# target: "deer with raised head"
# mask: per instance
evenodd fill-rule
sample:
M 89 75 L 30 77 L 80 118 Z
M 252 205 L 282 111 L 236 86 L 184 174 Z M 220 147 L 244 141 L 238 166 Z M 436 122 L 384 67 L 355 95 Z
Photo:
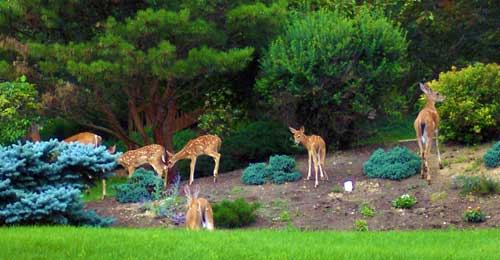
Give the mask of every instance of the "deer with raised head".
M 165 150 L 163 146 L 156 144 L 151 144 L 134 150 L 130 150 L 122 154 L 121 158 L 118 158 L 117 163 L 123 166 L 128 172 L 128 177 L 130 178 L 134 172 L 136 168 L 142 165 L 147 164 L 151 165 L 156 173 L 161 177 L 165 176 L 164 184 L 166 187 L 167 183 L 168 172 L 166 171 L 165 158 Z
M 69 137 L 63 140 L 63 142 L 72 143 L 70 142 L 75 142 L 88 145 L 92 145 L 94 148 L 99 146 L 102 145 L 102 137 L 96 134 L 89 132 L 82 132 Z M 107 194 L 106 189 L 106 180 L 102 178 L 102 194 L 101 199 L 105 198 Z M 112 146 L 107 149 L 111 153 L 115 153 L 116 149 L 115 145 Z
M 301 144 L 307 149 L 308 153 L 308 171 L 307 180 L 310 180 L 311 174 L 311 160 L 313 161 L 315 173 L 315 188 L 319 185 L 318 178 L 318 169 L 319 167 L 320 177 L 323 180 L 328 180 L 328 177 L 325 171 L 324 164 L 325 166 L 326 148 L 326 144 L 322 137 L 315 135 L 305 135 L 305 130 L 303 126 L 299 130 L 289 127 L 289 129 L 293 135 L 296 144 Z
M 190 176 L 189 185 L 193 184 L 194 178 L 194 174 L 196 163 L 197 157 L 201 155 L 207 155 L 213 158 L 215 162 L 214 171 L 213 170 L 214 180 L 214 184 L 217 180 L 219 164 L 221 155 L 219 152 L 221 145 L 222 141 L 218 136 L 214 135 L 204 135 L 191 140 L 178 152 L 174 154 L 168 151 L 167 152 L 169 157 L 167 165 L 169 169 L 173 167 L 178 160 L 185 159 L 191 159 L 190 170 Z
M 185 194 L 187 198 L 186 225 L 187 229 L 194 230 L 198 230 L 204 228 L 210 230 L 214 230 L 213 212 L 210 203 L 204 198 L 198 198 L 200 190 L 198 185 L 194 185 L 194 191 L 191 193 L 189 185 L 185 185 L 184 190 Z
M 422 179 L 426 178 L 428 183 L 431 184 L 431 176 L 429 172 L 429 168 L 428 157 L 431 150 L 433 137 L 435 140 L 439 164 L 439 168 L 442 169 L 442 164 L 438 144 L 438 130 L 440 118 L 435 106 L 435 102 L 441 102 L 444 100 L 444 96 L 434 91 L 426 84 L 419 83 L 420 88 L 426 96 L 427 101 L 425 106 L 419 113 L 414 123 L 414 127 L 416 132 L 416 135 L 422 161 L 421 168 L 421 175 Z

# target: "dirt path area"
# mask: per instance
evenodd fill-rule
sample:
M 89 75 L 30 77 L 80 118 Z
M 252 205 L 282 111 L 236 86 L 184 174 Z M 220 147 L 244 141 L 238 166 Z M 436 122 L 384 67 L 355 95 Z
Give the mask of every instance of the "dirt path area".
M 240 180 L 242 170 L 221 174 L 218 182 L 214 184 L 211 178 L 201 178 L 194 181 L 201 186 L 201 195 L 213 202 L 229 199 L 231 200 L 242 197 L 250 201 L 258 201 L 261 205 L 258 214 L 258 220 L 250 228 L 281 228 L 291 225 L 303 229 L 323 229 L 352 230 L 354 221 L 360 219 L 366 220 L 370 230 L 426 229 L 437 228 L 500 227 L 500 199 L 498 195 L 486 197 L 460 196 L 459 191 L 451 188 L 453 176 L 462 174 L 477 175 L 482 174 L 496 179 L 500 178 L 500 169 L 486 170 L 479 161 L 489 145 L 473 147 L 447 146 L 442 148 L 442 157 L 446 168 L 438 171 L 437 161 L 434 157 L 432 163 L 433 184 L 430 186 L 417 175 L 402 181 L 395 181 L 366 178 L 362 171 L 362 165 L 369 157 L 374 147 L 336 152 L 327 156 L 326 169 L 330 177 L 330 181 L 321 181 L 319 187 L 315 189 L 313 180 L 306 182 L 307 166 L 307 159 L 304 155 L 297 157 L 298 167 L 304 178 L 297 182 L 280 185 L 267 184 L 258 186 L 243 185 Z M 141 204 L 119 204 L 111 198 L 101 202 L 88 203 L 88 208 L 95 209 L 99 214 L 116 217 L 118 226 L 148 227 L 153 226 L 173 226 L 168 220 L 155 218 L 147 212 L 140 212 Z M 469 206 L 480 206 L 488 217 L 487 222 L 472 225 L 461 220 L 462 212 Z M 405 193 L 415 195 L 419 202 L 411 209 L 403 210 L 391 207 L 391 200 Z M 359 208 L 362 203 L 368 203 L 376 212 L 374 217 L 366 218 L 361 215 Z M 343 182 L 348 179 L 355 180 L 355 189 L 350 193 L 339 191 Z M 415 143 L 407 143 L 408 148 L 416 151 Z

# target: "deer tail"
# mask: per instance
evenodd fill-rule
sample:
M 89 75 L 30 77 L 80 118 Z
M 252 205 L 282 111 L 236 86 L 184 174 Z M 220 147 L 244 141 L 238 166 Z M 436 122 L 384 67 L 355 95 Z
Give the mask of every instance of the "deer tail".
M 421 139 L 423 144 L 425 144 L 427 140 L 426 141 L 427 135 L 426 125 L 425 123 L 421 123 L 420 125 L 421 135 Z

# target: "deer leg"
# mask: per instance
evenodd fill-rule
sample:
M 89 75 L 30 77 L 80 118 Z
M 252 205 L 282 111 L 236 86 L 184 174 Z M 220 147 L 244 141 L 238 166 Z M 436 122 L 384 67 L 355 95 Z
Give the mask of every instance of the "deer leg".
M 308 169 L 307 180 L 310 180 L 311 174 L 311 164 L 312 154 L 309 150 L 308 152 Z
M 129 174 L 128 178 L 132 177 L 133 174 L 135 170 L 135 167 L 131 166 L 129 167 L 128 168 L 128 174 Z
M 193 183 L 194 179 L 194 174 L 195 168 L 197 157 L 193 157 L 192 159 L 191 157 L 190 172 L 190 178 L 189 185 L 191 185 Z
M 217 181 L 219 165 L 220 157 L 221 157 L 220 153 L 217 153 L 212 156 L 214 159 L 215 164 L 214 169 L 214 184 Z
M 321 180 L 324 180 L 325 176 L 323 172 L 323 171 L 321 163 L 321 159 L 319 151 L 317 155 L 318 159 L 317 160 L 319 169 L 320 175 Z
M 313 157 L 313 161 L 315 174 L 315 188 L 319 185 L 318 178 L 318 164 L 316 156 L 311 156 Z
M 433 137 L 429 136 L 428 142 L 426 143 L 425 150 L 425 158 L 424 163 L 425 161 L 426 175 L 426 179 L 429 185 L 431 184 L 431 176 L 428 158 L 430 154 L 432 143 L 431 138 Z
M 438 158 L 439 165 L 439 169 L 443 169 L 443 165 L 441 159 L 441 157 L 438 144 L 438 129 L 436 129 L 435 132 L 436 147 Z
M 103 199 L 107 196 L 106 187 L 106 179 L 102 179 L 102 195 L 101 200 L 105 200 Z

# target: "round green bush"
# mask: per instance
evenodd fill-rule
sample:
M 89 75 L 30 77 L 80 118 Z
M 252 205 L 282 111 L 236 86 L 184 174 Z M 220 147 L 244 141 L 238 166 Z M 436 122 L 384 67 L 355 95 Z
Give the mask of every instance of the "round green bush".
M 478 63 L 460 70 L 453 69 L 450 71 L 440 74 L 439 79 L 430 83 L 432 89 L 438 91 L 445 96 L 445 100 L 437 106 L 438 111 L 442 119 L 440 129 L 440 134 L 447 140 L 451 140 L 466 143 L 476 143 L 489 140 L 496 138 L 500 135 L 500 101 L 500 65 L 496 64 L 484 64 Z
M 269 177 L 270 176 L 270 172 L 267 167 L 265 163 L 256 163 L 254 164 L 250 164 L 244 171 L 241 177 L 241 181 L 245 184 L 250 185 L 260 185 L 264 184 Z
M 363 168 L 365 175 L 371 178 L 379 178 L 395 180 L 399 180 L 407 178 L 416 174 L 420 171 L 421 159 L 414 153 L 405 147 L 396 147 L 386 152 L 382 149 L 378 149 L 370 156 L 369 160 L 364 163 Z
M 267 103 L 283 117 L 293 117 L 332 142 L 347 145 L 356 139 L 358 133 L 366 130 L 362 126 L 370 112 L 376 110 L 390 113 L 399 112 L 397 105 L 401 99 L 396 93 L 399 82 L 406 70 L 406 56 L 408 43 L 405 38 L 404 31 L 387 18 L 381 12 L 362 7 L 353 15 L 323 10 L 293 17 L 280 36 L 274 40 L 261 60 L 261 74 L 256 83 L 256 90 L 266 98 Z
M 250 203 L 246 202 L 243 198 L 239 198 L 234 201 L 223 200 L 222 202 L 213 204 L 214 221 L 217 227 L 229 228 L 233 228 L 242 227 L 250 224 L 256 221 L 256 211 L 260 205 L 257 203 Z
M 498 141 L 486 152 L 483 158 L 485 165 L 488 168 L 495 168 L 500 166 L 500 141 Z
M 121 203 L 126 203 L 139 202 L 153 200 L 157 200 L 161 198 L 161 194 L 163 190 L 163 180 L 152 171 L 150 171 L 140 168 L 133 173 L 132 177 L 127 180 L 127 183 L 116 185 L 114 187 L 116 190 L 116 200 Z
M 274 171 L 278 171 L 291 172 L 295 169 L 296 165 L 295 159 L 292 157 L 285 155 L 274 155 L 269 158 L 269 166 L 270 170 Z
M 286 182 L 293 182 L 297 181 L 302 177 L 301 173 L 296 171 L 294 172 L 277 171 L 273 171 L 271 177 L 271 182 L 275 184 L 282 184 Z

